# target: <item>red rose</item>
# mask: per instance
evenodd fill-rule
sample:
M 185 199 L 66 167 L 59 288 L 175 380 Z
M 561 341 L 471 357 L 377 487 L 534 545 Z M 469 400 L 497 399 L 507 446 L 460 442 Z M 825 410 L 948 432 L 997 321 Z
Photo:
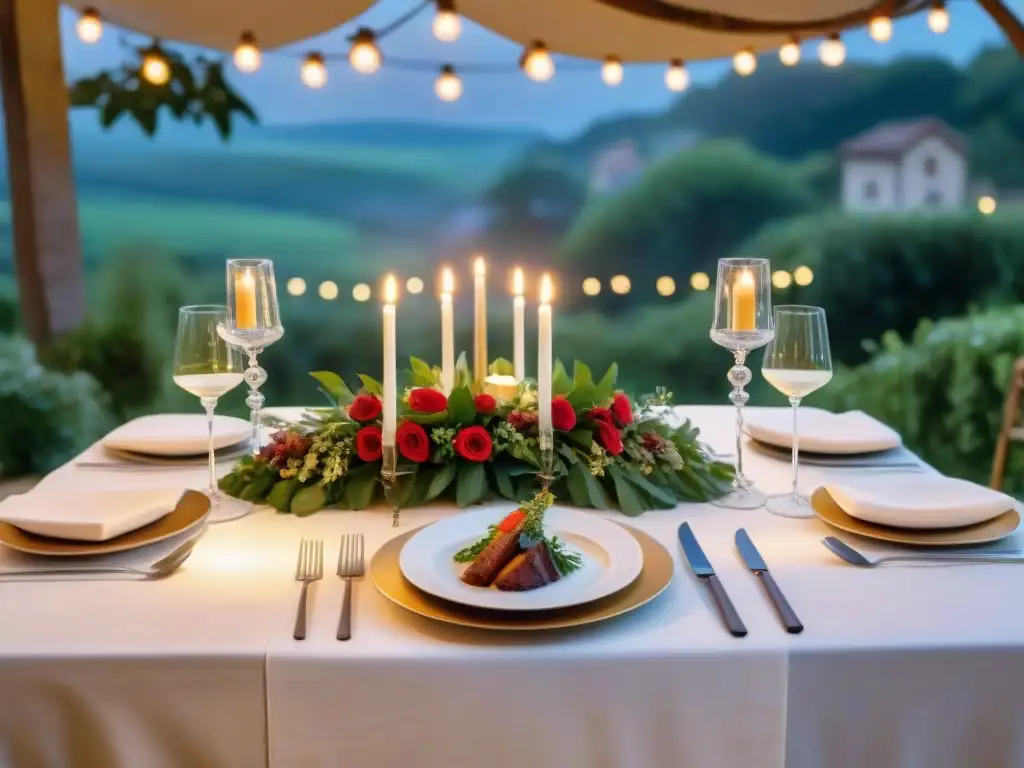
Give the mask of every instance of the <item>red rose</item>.
M 610 407 L 610 411 L 616 422 L 621 426 L 632 423 L 633 419 L 632 405 L 630 399 L 624 394 L 620 393 L 616 394 Z
M 425 462 L 429 458 L 430 450 L 430 440 L 424 428 L 420 425 L 406 420 L 397 431 L 396 440 L 398 449 L 402 456 L 414 462 Z
M 496 399 L 490 394 L 483 393 L 476 396 L 474 399 L 475 410 L 479 413 L 489 415 L 495 411 L 497 406 Z
M 643 447 L 649 452 L 656 455 L 661 453 L 667 448 L 667 440 L 655 432 L 648 432 L 643 435 L 642 439 Z
M 373 395 L 358 395 L 349 407 L 348 412 L 350 418 L 355 421 L 360 422 L 366 422 L 374 420 L 381 414 L 382 408 L 381 400 Z
M 536 412 L 530 411 L 513 411 L 508 414 L 507 419 L 508 423 L 512 425 L 518 432 L 523 432 L 537 423 L 537 416 Z
M 365 462 L 373 462 L 382 458 L 382 432 L 380 427 L 374 426 L 368 426 L 360 429 L 356 436 L 356 449 L 358 457 Z
M 619 431 L 612 425 L 602 420 L 597 420 L 593 423 L 596 428 L 594 436 L 595 441 L 607 451 L 611 456 L 616 456 L 622 453 L 623 449 L 623 445 Z
M 563 397 L 559 396 L 552 399 L 552 425 L 555 430 L 566 431 L 572 430 L 576 424 L 576 415 L 573 406 Z
M 447 407 L 447 399 L 445 395 L 437 390 L 426 388 L 419 388 L 412 390 L 409 394 L 409 405 L 412 410 L 421 413 L 426 413 L 430 414 L 444 411 Z
M 590 409 L 587 413 L 588 418 L 592 421 L 596 422 L 600 421 L 606 423 L 611 426 L 613 423 L 612 413 L 609 409 L 601 407 L 595 407 Z
M 460 430 L 454 439 L 453 444 L 455 451 L 462 457 L 470 461 L 483 462 L 491 456 L 492 448 L 492 438 L 485 428 L 481 426 L 472 426 Z

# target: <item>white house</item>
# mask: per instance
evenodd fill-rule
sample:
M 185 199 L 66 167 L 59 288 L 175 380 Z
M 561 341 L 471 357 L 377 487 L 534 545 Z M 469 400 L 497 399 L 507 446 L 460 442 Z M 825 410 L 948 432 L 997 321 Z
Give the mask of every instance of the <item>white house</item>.
M 842 144 L 840 150 L 842 165 L 841 200 L 843 209 L 852 212 L 879 212 L 924 209 L 948 210 L 960 208 L 966 204 L 968 175 L 965 139 L 961 135 L 937 118 L 929 117 L 911 121 L 884 123 Z

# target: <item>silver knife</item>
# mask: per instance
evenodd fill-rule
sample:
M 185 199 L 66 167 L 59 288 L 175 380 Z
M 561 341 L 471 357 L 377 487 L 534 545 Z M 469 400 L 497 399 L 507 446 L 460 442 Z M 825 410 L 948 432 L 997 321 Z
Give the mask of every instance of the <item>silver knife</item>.
M 747 567 L 758 577 L 765 588 L 777 611 L 779 616 L 788 632 L 794 634 L 800 633 L 804 627 L 769 572 L 767 565 L 744 528 L 739 528 L 735 535 L 736 545 Z
M 698 578 L 706 583 L 727 628 L 734 637 L 742 637 L 747 634 L 747 630 L 710 563 L 696 539 L 688 523 L 684 523 L 679 527 L 678 536 L 692 571 Z

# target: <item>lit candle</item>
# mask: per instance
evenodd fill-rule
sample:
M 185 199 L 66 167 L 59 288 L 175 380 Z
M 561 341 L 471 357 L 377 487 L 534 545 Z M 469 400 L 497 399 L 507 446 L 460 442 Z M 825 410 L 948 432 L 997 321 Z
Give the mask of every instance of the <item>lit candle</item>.
M 542 435 L 552 430 L 552 308 L 551 304 L 553 291 L 550 275 L 543 274 L 540 286 L 540 304 L 538 310 L 538 391 L 537 398 L 539 431 Z
M 522 381 L 525 377 L 524 315 L 525 311 L 524 286 L 524 275 L 521 268 L 516 268 L 513 273 L 513 321 L 514 325 L 513 348 L 514 375 L 517 380 Z
M 453 309 L 454 278 L 451 270 L 446 267 L 442 273 L 441 312 L 442 336 L 442 386 L 446 396 L 454 388 L 455 372 Z
M 755 283 L 752 273 L 744 268 L 732 285 L 731 298 L 731 318 L 730 331 L 752 331 L 756 329 L 756 310 Z
M 488 359 L 487 354 L 487 319 L 486 296 L 486 262 L 482 256 L 477 256 L 474 262 L 474 343 L 473 376 L 474 382 L 481 387 L 487 375 Z
M 384 289 L 383 326 L 383 373 L 382 396 L 383 406 L 382 425 L 382 442 L 384 446 L 395 446 L 397 414 L 396 365 L 396 318 L 397 282 L 394 275 L 390 274 L 385 278 Z
M 256 300 L 256 288 L 254 276 L 249 268 L 235 274 L 235 326 L 239 329 L 255 329 L 257 325 Z

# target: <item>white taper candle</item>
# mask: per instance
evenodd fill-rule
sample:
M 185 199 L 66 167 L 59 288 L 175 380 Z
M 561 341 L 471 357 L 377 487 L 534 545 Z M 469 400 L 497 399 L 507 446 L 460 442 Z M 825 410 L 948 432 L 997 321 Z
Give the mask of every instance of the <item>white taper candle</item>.
M 397 422 L 396 328 L 397 282 L 395 276 L 390 274 L 385 278 L 384 289 L 383 326 L 382 440 L 382 445 L 387 446 L 395 446 Z
M 522 269 L 516 268 L 513 274 L 513 353 L 514 375 L 519 382 L 525 379 L 525 309 L 524 288 L 524 275 Z
M 488 373 L 486 285 L 486 262 L 483 256 L 477 256 L 474 260 L 474 343 L 473 376 L 475 382 L 481 386 Z
M 552 366 L 553 362 L 552 345 L 552 328 L 553 322 L 551 301 L 553 292 L 551 278 L 547 273 L 541 277 L 540 292 L 540 304 L 538 310 L 538 391 L 537 395 L 538 425 L 541 435 L 552 430 Z
M 455 373 L 454 331 L 453 308 L 454 277 L 450 269 L 446 267 L 442 273 L 442 290 L 440 299 L 441 307 L 442 341 L 442 387 L 446 395 L 450 394 L 454 387 Z

